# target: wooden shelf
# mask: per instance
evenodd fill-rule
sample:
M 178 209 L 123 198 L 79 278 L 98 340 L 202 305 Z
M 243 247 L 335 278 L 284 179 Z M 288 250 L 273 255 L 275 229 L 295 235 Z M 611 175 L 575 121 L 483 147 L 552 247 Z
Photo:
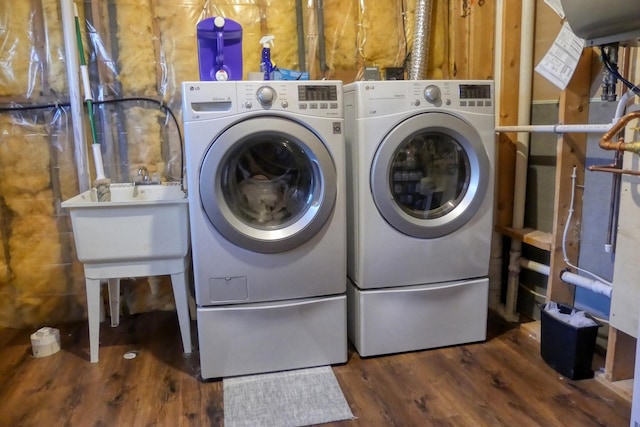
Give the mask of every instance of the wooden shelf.
M 496 226 L 494 231 L 527 244 L 548 252 L 551 250 L 552 234 L 529 228 L 515 229 L 510 227 Z

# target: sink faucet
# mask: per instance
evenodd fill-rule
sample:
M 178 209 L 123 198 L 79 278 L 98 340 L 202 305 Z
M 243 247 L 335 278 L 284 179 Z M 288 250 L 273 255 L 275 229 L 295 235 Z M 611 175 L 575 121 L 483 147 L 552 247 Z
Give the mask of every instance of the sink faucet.
M 143 166 L 138 169 L 136 182 L 137 181 L 145 182 L 148 182 L 150 178 L 149 177 L 148 169 Z
M 160 183 L 159 179 L 154 176 L 153 180 L 150 176 L 148 170 L 145 166 L 141 166 L 138 170 L 137 174 L 134 178 L 134 185 L 139 185 L 158 184 Z

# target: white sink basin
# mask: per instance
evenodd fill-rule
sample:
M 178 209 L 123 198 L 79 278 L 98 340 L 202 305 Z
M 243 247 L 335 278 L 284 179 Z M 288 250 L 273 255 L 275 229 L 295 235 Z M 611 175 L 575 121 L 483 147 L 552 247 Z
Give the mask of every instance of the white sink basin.
M 188 200 L 179 183 L 172 183 L 153 185 L 118 184 L 111 184 L 111 202 L 98 202 L 95 189 L 91 189 L 63 202 L 61 206 L 70 211 L 78 260 L 86 264 L 115 263 L 133 263 L 148 260 L 157 260 L 181 258 L 187 255 L 189 247 Z
M 100 202 L 100 205 L 110 206 L 128 204 L 140 204 L 140 202 L 168 202 L 172 203 L 177 200 L 186 199 L 186 195 L 181 189 L 179 183 L 168 183 L 156 185 L 135 185 L 128 183 L 116 183 L 110 185 L 111 197 L 111 202 Z M 93 206 L 98 202 L 95 187 L 74 197 L 62 203 L 62 207 L 67 208 L 78 208 L 88 206 Z

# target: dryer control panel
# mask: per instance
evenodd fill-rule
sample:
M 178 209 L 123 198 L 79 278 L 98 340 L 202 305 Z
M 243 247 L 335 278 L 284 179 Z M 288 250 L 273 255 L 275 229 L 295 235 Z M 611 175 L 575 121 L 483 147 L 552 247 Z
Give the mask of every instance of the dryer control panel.
M 358 87 L 355 105 L 358 117 L 374 117 L 414 111 L 420 111 L 435 108 L 439 110 L 461 110 L 483 114 L 493 114 L 494 109 L 493 94 L 493 81 L 471 80 L 417 80 L 415 81 L 365 81 L 353 83 L 345 86 L 345 91 L 350 92 Z
M 229 81 L 225 82 L 207 81 L 195 81 L 182 83 L 184 114 L 185 120 L 198 120 L 232 115 L 250 112 L 269 111 L 300 114 L 318 117 L 337 118 L 343 118 L 342 81 Z

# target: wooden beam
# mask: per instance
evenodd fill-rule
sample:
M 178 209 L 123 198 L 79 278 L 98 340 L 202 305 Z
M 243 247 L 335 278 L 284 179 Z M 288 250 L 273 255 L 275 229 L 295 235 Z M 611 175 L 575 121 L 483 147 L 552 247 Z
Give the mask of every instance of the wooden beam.
M 551 250 L 551 243 L 552 239 L 551 234 L 530 228 L 516 229 L 510 227 L 496 226 L 495 231 L 501 234 L 520 241 L 524 243 L 548 252 Z
M 608 336 L 607 347 L 607 355 L 605 363 L 605 378 L 610 381 L 617 381 L 629 379 L 634 377 L 635 353 L 636 339 L 613 327 L 610 327 Z
M 501 57 L 502 67 L 500 77 L 500 87 L 504 88 L 497 95 L 499 99 L 498 124 L 502 126 L 511 126 L 517 124 L 518 114 L 518 98 L 510 88 L 519 88 L 520 48 L 520 17 L 522 10 L 522 2 L 504 2 L 502 22 L 503 45 Z M 497 226 L 511 226 L 513 218 L 513 202 L 515 175 L 515 162 L 517 133 L 499 133 L 497 140 L 496 193 L 496 207 L 495 222 Z
M 485 0 L 472 3 L 470 8 L 469 27 L 469 64 L 468 78 L 473 79 L 492 79 L 494 75 L 494 60 L 487 60 L 494 57 L 495 24 L 496 4 L 495 0 Z
M 449 55 L 449 60 L 450 74 L 452 78 L 457 80 L 469 78 L 469 59 L 470 7 L 468 0 L 463 0 L 459 1 L 453 1 L 449 2 L 449 38 L 451 41 Z
M 571 305 L 574 303 L 575 287 L 560 281 L 560 272 L 567 267 L 564 259 L 562 245 L 563 233 L 570 209 L 572 189 L 572 175 L 575 168 L 576 184 L 584 184 L 584 173 L 587 137 L 585 133 L 569 133 L 560 135 L 557 141 L 557 154 L 553 219 L 550 261 L 550 273 L 547 285 L 547 299 Z M 568 86 L 561 94 L 559 112 L 559 122 L 565 124 L 588 124 L 588 116 L 591 75 L 591 61 L 592 49 L 588 48 L 583 51 L 576 69 Z M 567 235 L 566 250 L 568 259 L 572 264 L 577 265 L 582 207 L 582 191 L 576 186 L 574 200 L 573 213 Z
M 46 31 L 42 2 L 38 0 L 31 0 L 31 6 L 34 18 L 33 21 L 34 28 L 33 35 L 33 45 L 39 59 L 40 59 L 39 63 L 41 66 L 38 73 L 41 81 L 41 95 L 48 96 L 51 89 L 48 79 L 49 75 L 48 69 L 49 65 L 47 60 Z

